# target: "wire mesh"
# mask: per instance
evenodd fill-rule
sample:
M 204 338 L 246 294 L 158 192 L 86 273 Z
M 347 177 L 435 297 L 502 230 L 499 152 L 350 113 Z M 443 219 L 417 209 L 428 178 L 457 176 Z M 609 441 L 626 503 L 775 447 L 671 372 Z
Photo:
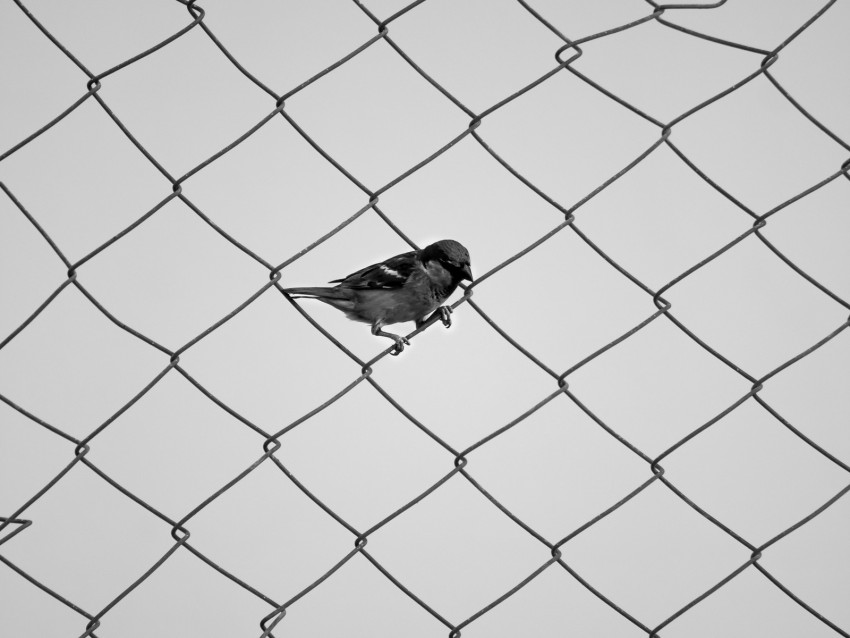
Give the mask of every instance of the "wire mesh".
M 392 37 L 392 24 L 425 2 L 418 0 L 382 19 L 357 0 L 356 7 L 375 24 L 375 35 L 313 76 L 281 95 L 258 79 L 209 28 L 203 7 L 193 1 L 178 0 L 189 14 L 184 26 L 161 42 L 99 73 L 89 69 L 19 0 L 13 0 L 20 10 L 88 79 L 84 93 L 57 116 L 0 155 L 0 163 L 20 151 L 88 101 L 98 105 L 131 144 L 171 185 L 173 190 L 138 219 L 76 261 L 71 261 L 39 221 L 39 213 L 28 209 L 4 182 L 0 186 L 6 197 L 64 263 L 68 276 L 29 316 L 0 342 L 0 351 L 18 337 L 69 287 L 76 288 L 107 320 L 158 352 L 164 362 L 159 372 L 111 416 L 81 439 L 38 417 L 38 406 L 21 406 L 0 394 L 2 401 L 35 424 L 75 446 L 69 463 L 16 509 L 0 518 L 0 546 L 10 542 L 37 522 L 27 518 L 27 511 L 77 466 L 84 466 L 107 484 L 170 526 L 173 543 L 148 569 L 100 609 L 85 609 L 73 602 L 74 595 L 51 588 L 1 554 L 4 565 L 84 619 L 83 638 L 109 626 L 109 612 L 180 552 L 186 552 L 267 605 L 268 612 L 258 620 L 257 636 L 286 635 L 286 611 L 318 589 L 357 554 L 366 559 L 380 575 L 446 628 L 446 633 L 454 638 L 548 570 L 562 570 L 640 632 L 653 637 L 745 572 L 758 572 L 775 588 L 837 635 L 850 636 L 850 627 L 842 627 L 818 611 L 816 601 L 806 600 L 766 568 L 760 560 L 771 548 L 839 502 L 850 489 L 850 466 L 796 427 L 763 398 L 761 391 L 772 378 L 838 337 L 850 324 L 849 318 L 814 343 L 765 374 L 753 375 L 725 356 L 679 318 L 665 294 L 746 239 L 754 237 L 800 277 L 849 311 L 848 301 L 803 270 L 762 233 L 772 215 L 837 180 L 850 179 L 850 159 L 810 187 L 763 213 L 754 211 L 726 191 L 671 141 L 671 134 L 680 123 L 763 75 L 781 97 L 843 150 L 850 150 L 850 145 L 810 113 L 770 72 L 785 48 L 833 7 L 837 0 L 828 1 L 771 51 L 702 34 L 667 19 L 677 11 L 710 10 L 726 2 L 666 5 L 647 0 L 648 10 L 641 18 L 579 39 L 569 39 L 528 2 L 517 2 L 541 27 L 563 41 L 548 72 L 481 111 L 474 111 L 435 79 Z M 456 449 L 394 399 L 373 375 L 392 348 L 364 361 L 289 297 L 279 281 L 285 269 L 365 215 L 373 215 L 414 249 L 420 248 L 382 209 L 380 197 L 469 136 L 504 169 L 504 179 L 517 180 L 546 203 L 560 221 L 545 234 L 477 278 L 452 307 L 470 306 L 495 332 L 552 380 L 548 395 L 519 416 L 463 449 Z M 268 271 L 268 279 L 240 304 L 178 348 L 170 349 L 118 318 L 87 289 L 77 270 L 137 229 L 172 200 L 180 200 L 233 247 Z M 183 183 L 226 155 L 277 117 L 282 118 L 311 148 L 363 194 L 363 205 L 344 221 L 281 263 L 270 263 L 215 222 L 183 193 Z M 469 125 L 428 155 L 379 187 L 371 189 L 318 142 L 287 109 L 287 101 L 380 42 L 388 45 L 412 72 L 419 75 L 469 119 Z M 773 420 L 844 472 L 846 485 L 813 511 L 761 544 L 752 543 L 687 495 L 664 470 L 664 461 L 746 403 L 759 405 Z M 453 467 L 423 492 L 366 529 L 352 525 L 286 467 L 277 454 L 289 433 L 363 384 L 373 387 L 388 403 L 453 458 Z M 511 511 L 475 476 L 474 454 L 551 402 L 567 399 L 646 466 L 648 478 L 620 499 L 561 538 L 548 538 Z M 181 375 L 202 395 L 265 439 L 261 456 L 178 520 L 171 518 L 109 476 L 88 457 L 100 434 L 169 375 Z M 738 567 L 658 623 L 648 624 L 623 607 L 566 561 L 562 549 L 657 482 L 744 549 L 748 556 Z M 467 618 L 448 618 L 378 560 L 368 547 L 374 534 L 459 476 L 543 548 L 548 557 L 520 581 Z M 552 369 L 521 344 L 523 337 L 510 334 L 472 297 L 475 291 L 559 233 L 572 233 L 602 260 L 651 298 L 657 310 L 622 334 L 565 370 Z M 120 119 L 100 91 L 110 78 L 168 46 L 192 30 L 201 30 L 232 66 L 269 98 L 269 110 L 263 118 L 214 154 L 181 175 L 172 174 Z M 265 295 L 283 295 L 310 326 L 359 366 L 361 373 L 333 396 L 277 431 L 267 431 L 208 390 L 181 365 L 181 356 Z M 592 410 L 570 386 L 570 377 L 602 354 L 617 347 L 655 322 L 667 322 L 745 381 L 750 391 L 655 456 L 645 453 Z M 669 148 L 687 169 L 753 221 L 750 228 L 654 290 L 617 261 L 581 229 L 576 215 L 584 205 L 663 147 Z M 538 187 L 488 142 L 484 125 L 490 116 L 559 73 L 569 73 L 656 128 L 657 138 L 630 162 L 571 205 L 561 203 Z M 200 551 L 191 542 L 192 522 L 204 509 L 263 465 L 275 467 L 308 499 L 351 535 L 351 549 L 327 548 L 341 556 L 333 566 L 288 600 L 277 600 L 246 582 Z M 751 74 L 667 122 L 655 119 L 572 66 L 584 54 L 582 45 L 652 21 L 690 37 L 750 54 L 758 62 Z M 407 336 L 412 338 L 432 325 L 433 321 Z

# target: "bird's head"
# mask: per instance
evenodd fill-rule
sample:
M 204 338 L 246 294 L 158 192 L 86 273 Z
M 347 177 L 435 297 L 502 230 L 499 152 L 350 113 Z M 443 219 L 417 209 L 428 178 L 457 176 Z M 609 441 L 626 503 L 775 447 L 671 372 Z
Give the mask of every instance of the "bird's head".
M 448 271 L 456 281 L 466 280 L 473 281 L 469 251 L 463 245 L 453 240 L 447 239 L 435 242 L 424 248 L 421 255 L 422 262 L 426 264 L 430 261 L 436 261 Z

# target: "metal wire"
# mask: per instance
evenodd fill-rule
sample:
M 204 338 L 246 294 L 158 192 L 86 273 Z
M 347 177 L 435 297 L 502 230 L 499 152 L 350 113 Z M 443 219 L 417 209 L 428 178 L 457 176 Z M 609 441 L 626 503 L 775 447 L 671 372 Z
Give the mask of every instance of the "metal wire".
M 554 54 L 556 64 L 543 75 L 477 114 L 426 72 L 390 35 L 392 23 L 425 2 L 417 0 L 382 21 L 360 0 L 353 2 L 376 25 L 377 34 L 317 74 L 280 95 L 264 84 L 236 59 L 205 21 L 205 11 L 192 0 L 178 0 L 190 14 L 186 26 L 154 46 L 102 72 L 94 74 L 59 41 L 20 0 L 13 0 L 23 13 L 88 79 L 85 93 L 49 122 L 1 154 L 0 163 L 37 138 L 92 98 L 131 142 L 172 185 L 172 192 L 126 228 L 72 264 L 52 238 L 5 184 L 0 183 L 3 192 L 67 267 L 67 279 L 14 330 L 0 342 L 0 351 L 19 335 L 69 286 L 76 287 L 110 322 L 166 356 L 166 365 L 132 399 L 82 439 L 77 439 L 0 394 L 1 401 L 53 435 L 75 444 L 74 454 L 68 465 L 17 509 L 0 518 L 0 547 L 25 531 L 32 522 L 25 517 L 27 510 L 79 463 L 170 527 L 174 544 L 125 590 L 116 593 L 107 605 L 93 613 L 83 609 L 0 554 L 2 563 L 86 620 L 83 636 L 91 636 L 109 618 L 107 613 L 179 551 L 186 551 L 269 606 L 270 612 L 257 622 L 264 637 L 285 624 L 286 610 L 320 586 L 354 556 L 361 554 L 380 574 L 445 627 L 452 638 L 549 569 L 562 569 L 613 611 L 651 637 L 747 570 L 756 571 L 794 602 L 839 635 L 850 637 L 850 628 L 837 626 L 758 562 L 769 548 L 831 507 L 850 490 L 850 467 L 797 429 L 759 394 L 771 378 L 832 340 L 850 325 L 850 318 L 809 347 L 759 378 L 749 373 L 704 341 L 674 314 L 663 294 L 752 235 L 796 273 L 850 311 L 849 302 L 810 275 L 764 237 L 761 231 L 773 214 L 837 179 L 850 179 L 850 160 L 812 186 L 763 214 L 755 213 L 724 190 L 669 140 L 671 131 L 678 124 L 762 75 L 804 117 L 846 151 L 850 145 L 807 111 L 769 71 L 784 48 L 836 4 L 829 0 L 772 52 L 693 31 L 667 19 L 669 10 L 710 10 L 726 2 L 661 5 L 648 0 L 649 12 L 635 21 L 571 41 L 524 0 L 517 3 L 543 27 L 565 43 Z M 505 179 L 516 179 L 549 205 L 560 221 L 541 237 L 479 277 L 454 305 L 469 304 L 497 333 L 553 380 L 544 398 L 517 417 L 461 451 L 455 449 L 409 413 L 371 375 L 392 347 L 363 362 L 290 299 L 279 282 L 281 271 L 363 215 L 373 213 L 412 247 L 416 245 L 379 207 L 380 196 L 469 136 L 505 169 Z M 119 320 L 86 289 L 76 274 L 79 267 L 140 226 L 173 199 L 179 199 L 235 248 L 269 270 L 269 279 L 240 305 L 174 351 Z M 322 157 L 366 196 L 364 205 L 335 228 L 278 265 L 270 264 L 213 222 L 183 192 L 181 184 L 242 143 L 278 115 Z M 322 147 L 286 110 L 286 101 L 382 40 L 410 67 L 471 120 L 468 126 L 423 159 L 373 191 Z M 848 485 L 812 512 L 757 547 L 688 497 L 666 474 L 661 462 L 749 401 L 761 406 L 775 421 L 847 474 Z M 375 388 L 389 404 L 454 458 L 454 468 L 417 496 L 366 530 L 358 530 L 318 497 L 275 456 L 285 435 L 365 382 Z M 750 559 L 658 624 L 650 627 L 617 605 L 605 592 L 595 587 L 562 558 L 564 546 L 657 482 L 745 549 Z M 561 399 L 571 401 L 597 425 L 647 465 L 649 477 L 622 498 L 562 538 L 548 539 L 514 514 L 475 477 L 471 461 L 475 452 L 528 418 L 547 403 Z M 181 374 L 198 392 L 264 438 L 263 452 L 256 460 L 176 522 L 108 476 L 87 457 L 98 436 L 167 375 Z M 544 548 L 547 559 L 518 583 L 466 619 L 447 619 L 395 576 L 366 549 L 371 536 L 454 478 L 459 476 Z M 652 299 L 658 310 L 563 373 L 550 369 L 513 338 L 472 299 L 474 289 L 557 234 L 570 231 L 591 248 L 593 252 Z M 132 134 L 99 93 L 103 81 L 195 29 L 199 27 L 232 65 L 270 98 L 270 112 L 238 138 L 176 179 Z M 180 365 L 180 356 L 265 294 L 283 294 L 306 321 L 359 366 L 362 373 L 326 401 L 278 431 L 269 433 L 207 390 Z M 605 422 L 569 388 L 569 376 L 605 352 L 657 321 L 666 321 L 749 383 L 751 390 L 652 459 Z M 664 145 L 671 149 L 688 169 L 754 221 L 751 228 L 654 291 L 613 259 L 577 225 L 576 211 Z M 567 72 L 658 128 L 658 139 L 615 174 L 573 204 L 560 204 L 498 154 L 479 130 L 490 115 L 557 74 Z M 289 599 L 280 603 L 231 573 L 191 544 L 191 519 L 267 461 L 277 468 L 297 489 L 352 535 L 353 548 L 342 553 L 335 565 Z M 756 71 L 666 123 L 656 120 L 571 66 L 583 54 L 581 44 L 632 28 L 649 21 L 705 41 L 761 57 Z M 410 334 L 409 338 L 428 328 L 429 324 Z

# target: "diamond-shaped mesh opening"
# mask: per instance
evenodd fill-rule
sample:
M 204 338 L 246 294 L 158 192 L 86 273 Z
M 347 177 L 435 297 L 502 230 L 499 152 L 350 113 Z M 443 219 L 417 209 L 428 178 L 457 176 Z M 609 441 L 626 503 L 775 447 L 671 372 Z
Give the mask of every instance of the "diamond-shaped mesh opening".
M 244 310 L 189 349 L 182 358 L 186 370 L 210 392 L 227 405 L 269 432 L 276 431 L 301 417 L 348 385 L 359 374 L 359 370 L 305 322 L 275 290 L 268 290 Z M 332 362 L 335 372 L 328 377 L 323 364 L 305 363 L 293 354 L 307 351 L 321 352 L 324 363 Z
M 608 594 L 612 600 L 632 614 L 651 623 L 660 623 L 720 581 L 746 560 L 746 553 L 737 543 L 692 510 L 664 486 L 656 482 L 611 514 L 563 545 L 564 560 L 594 586 Z M 653 574 L 654 587 L 650 590 L 645 586 L 647 574 Z M 700 560 L 703 553 L 712 555 L 712 561 Z
M 637 456 L 601 428 L 567 398 L 559 396 L 513 427 L 469 454 L 468 472 L 491 494 L 520 519 L 552 541 L 556 541 L 577 529 L 611 506 L 646 480 L 650 475 L 648 466 Z M 538 498 L 545 493 L 548 498 Z
M 75 286 L 68 286 L 22 331 L 0 351 L 0 380 L 4 396 L 55 427 L 82 438 L 110 418 L 160 373 L 167 365 L 167 357 L 113 325 Z M 33 357 L 32 350 L 37 347 L 51 348 L 55 353 L 49 358 Z
M 412 346 L 404 358 L 375 373 L 375 379 L 406 410 L 444 440 L 461 448 L 472 444 L 513 420 L 557 389 L 556 384 L 541 370 L 487 327 L 483 319 L 464 308 L 456 311 L 452 330 L 431 331 Z M 441 369 L 440 375 L 427 374 L 428 369 Z M 481 367 L 480 361 L 492 360 L 492 365 Z
M 779 259 L 753 236 L 749 237 L 672 288 L 667 294 L 673 305 L 673 314 L 691 327 L 699 337 L 751 373 L 766 374 L 814 344 L 846 321 L 847 309 L 801 277 Z
M 115 489 L 94 472 L 79 463 L 28 509 L 26 514 L 33 525 L 4 544 L 4 555 L 26 572 L 61 596 L 72 599 L 85 609 L 101 609 L 157 561 L 174 542 L 169 535 L 169 526 Z M 78 575 L 82 572 L 99 573 L 99 578 L 89 582 L 85 588 L 79 587 Z M 57 528 L 62 529 L 63 543 L 57 544 L 48 540 Z
M 731 48 L 716 49 L 710 42 L 667 28 L 653 20 L 607 38 L 599 39 L 587 44 L 587 54 L 576 64 L 576 68 L 644 112 L 663 121 L 668 121 L 679 114 L 709 99 L 744 77 L 750 72 L 754 56 L 750 53 Z M 688 82 L 687 78 L 695 73 L 702 77 L 699 83 Z M 651 48 L 644 45 L 648 40 L 654 42 Z M 607 49 L 604 54 L 596 48 Z
M 565 207 L 572 206 L 635 160 L 659 138 L 657 129 L 643 119 L 598 92 L 578 78 L 563 70 L 493 113 L 481 126 L 481 136 L 491 144 L 496 151 L 510 158 L 511 166 Z M 595 114 L 592 120 L 564 117 L 565 110 L 578 105 L 582 111 Z
M 765 77 L 757 77 L 725 98 L 716 101 L 683 122 L 676 132 L 674 141 L 695 163 L 721 186 L 759 214 L 765 213 L 835 172 L 847 157 L 847 152 L 800 115 L 799 111 L 779 94 Z M 733 153 L 717 153 L 717 148 L 736 149 Z
M 234 309 L 265 285 L 269 279 L 263 267 L 241 252 L 231 250 L 232 246 L 181 202 L 172 200 L 118 243 L 80 267 L 80 278 L 91 292 L 121 320 L 161 343 L 176 348 L 181 346 Z M 135 291 L 132 296 L 122 293 L 127 287 Z M 124 273 L 119 281 L 114 276 L 115 271 Z M 151 313 L 151 307 L 169 310 Z
M 3 163 L 2 179 L 16 197 L 71 260 L 80 259 L 134 222 L 166 197 L 170 191 L 168 183 L 127 140 L 93 98 L 89 98 L 54 126 L 10 156 Z M 78 150 L 82 147 L 88 148 L 84 154 Z
M 436 92 L 383 41 L 377 41 L 357 56 L 291 98 L 287 110 L 303 129 L 343 165 L 357 166 L 356 176 L 373 190 L 381 187 L 446 144 L 466 127 L 467 119 L 444 98 Z M 428 114 L 424 119 L 418 116 L 423 106 Z
M 207 558 L 242 580 L 250 583 L 266 595 L 284 602 L 317 579 L 351 549 L 354 537 L 320 509 L 271 461 L 267 460 L 222 494 L 205 506 L 188 524 L 193 531 L 190 543 Z
M 125 635 L 166 635 L 176 627 L 183 627 L 187 631 L 216 635 L 240 635 L 258 633 L 257 619 L 268 613 L 269 605 L 242 588 L 236 583 L 221 576 L 187 550 L 179 549 L 154 574 L 104 617 L 103 632 L 111 631 Z
M 656 309 L 650 297 L 595 254 L 578 235 L 565 227 L 553 237 L 482 284 L 477 297 L 489 315 L 531 352 L 550 366 L 564 371 L 630 330 L 652 315 Z M 552 281 L 552 287 L 543 294 L 536 287 L 526 285 L 544 272 Z M 534 330 L 522 331 L 519 323 L 526 324 L 529 318 L 533 318 Z M 570 334 L 587 334 L 593 336 L 583 339 L 565 338 Z M 512 291 L 510 295 L 503 294 L 506 289 Z M 524 311 L 517 313 L 517 305 Z
M 175 520 L 179 520 L 253 462 L 261 453 L 262 437 L 197 391 L 187 380 L 172 370 L 160 383 L 98 435 L 92 446 L 89 459 L 107 474 L 129 490 Z M 159 480 L 153 483 L 149 479 L 151 468 L 155 468 Z M 169 440 L 169 445 L 162 445 L 162 440 Z
M 437 491 L 375 533 L 369 550 L 381 564 L 414 593 L 430 603 L 442 616 L 459 620 L 475 613 L 519 583 L 549 558 L 549 552 L 488 502 L 463 478 L 455 476 Z M 483 536 L 477 533 L 477 526 L 483 521 L 487 522 L 488 533 Z
M 656 455 L 716 417 L 748 393 L 750 384 L 683 334 L 670 322 L 660 318 L 579 369 L 568 378 L 582 402 L 595 412 L 600 419 L 648 455 Z M 608 400 L 612 393 L 618 395 L 618 402 Z
M 671 455 L 665 462 L 669 480 L 713 515 L 754 544 L 766 541 L 806 516 L 850 481 L 850 474 L 810 447 L 780 424 L 765 410 L 754 401 L 749 400 Z M 719 465 L 725 468 L 722 476 L 712 476 L 711 468 Z M 753 454 L 759 454 L 760 462 L 757 467 L 748 462 Z
M 517 3 L 506 0 L 474 0 L 458 3 L 447 0 L 425 2 L 392 26 L 391 37 L 449 91 L 473 110 L 480 111 L 501 100 L 557 66 L 550 54 L 564 43 Z M 440 30 L 441 47 L 435 48 L 429 33 Z M 469 47 L 468 33 L 473 29 L 476 34 L 476 47 Z M 504 19 L 496 20 L 481 18 L 495 11 Z
M 607 251 L 610 256 L 646 285 L 657 288 L 667 283 L 752 227 L 752 219 L 686 166 L 672 149 L 662 145 L 632 170 L 586 204 L 579 212 L 579 227 Z
M 231 53 L 254 75 L 267 85 L 281 92 L 290 90 L 336 62 L 374 36 L 376 31 L 371 21 L 354 5 L 340 4 L 332 0 L 314 0 L 299 7 L 297 17 L 284 20 L 263 20 L 258 16 L 279 11 L 276 0 L 247 0 L 238 6 L 226 1 L 215 0 L 204 5 L 208 12 L 207 22 L 216 35 L 226 42 Z
M 361 208 L 366 201 L 363 192 L 341 174 L 312 148 L 282 116 L 277 116 L 242 143 L 187 180 L 185 190 L 190 200 L 227 233 L 270 262 L 279 263 L 294 255 Z M 299 224 L 293 224 L 293 218 L 298 218 Z
M 475 139 L 466 137 L 449 150 L 381 196 L 381 208 L 413 236 L 437 240 L 447 237 L 469 237 L 475 239 L 472 268 L 474 275 L 481 276 L 549 232 L 562 216 L 556 209 L 517 180 L 505 180 L 503 167 L 487 153 Z M 500 210 L 511 211 L 511 214 L 498 214 Z
M 105 80 L 103 92 L 117 115 L 132 130 L 135 137 L 155 154 L 159 162 L 176 177 L 190 170 L 222 149 L 273 110 L 274 106 L 261 91 L 239 73 L 200 30 L 192 29 L 169 45 L 155 52 L 117 74 L 108 85 Z M 149 101 L 142 97 L 146 94 L 157 94 L 161 99 Z M 229 89 L 235 85 L 241 88 L 237 92 Z M 198 60 L 206 60 L 204 64 L 197 68 Z
M 306 486 L 343 518 L 359 529 L 368 529 L 420 494 L 452 468 L 452 457 L 394 408 L 377 392 L 366 384 L 362 384 L 302 425 L 295 428 L 282 437 L 282 447 L 277 456 Z M 365 422 L 350 417 L 358 413 L 369 413 L 370 419 Z

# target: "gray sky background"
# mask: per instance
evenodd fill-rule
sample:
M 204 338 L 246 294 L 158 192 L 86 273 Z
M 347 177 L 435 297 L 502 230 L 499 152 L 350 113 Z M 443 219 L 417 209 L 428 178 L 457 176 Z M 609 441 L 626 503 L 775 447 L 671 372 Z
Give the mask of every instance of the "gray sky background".
M 766 381 L 758 397 L 838 462 L 807 445 L 752 398 L 664 459 L 665 479 L 749 543 L 758 547 L 811 513 L 850 484 L 850 329 Z M 840 0 L 781 52 L 769 72 L 844 145 L 812 125 L 763 75 L 673 126 L 669 140 L 711 179 L 759 216 L 839 171 L 848 157 L 850 88 L 845 67 L 850 1 Z M 173 351 L 183 346 L 267 284 L 269 270 L 236 248 L 175 197 L 130 233 L 78 268 L 77 279 L 115 318 Z M 41 136 L 0 161 L 0 179 L 74 263 L 130 225 L 171 193 L 171 183 L 135 148 L 92 97 Z M 511 429 L 468 454 L 467 472 L 511 512 L 552 543 L 566 537 L 652 477 L 651 468 L 564 395 L 557 397 Z M 379 190 L 464 131 L 471 118 L 424 80 L 382 40 L 286 101 L 286 114 L 369 189 Z M 751 552 L 657 482 L 561 547 L 565 563 L 639 622 L 654 628 L 749 560 Z M 168 356 L 117 327 L 71 284 L 22 332 L 0 349 L 0 395 L 79 441 L 105 422 L 169 364 Z M 366 205 L 369 200 L 278 115 L 241 144 L 184 181 L 183 194 L 219 227 L 271 264 L 284 262 Z M 367 549 L 391 574 L 451 623 L 459 624 L 511 589 L 550 558 L 550 550 L 499 511 L 458 474 L 425 499 L 369 536 Z M 410 422 L 366 381 L 282 437 L 276 457 L 312 492 L 357 530 L 366 531 L 452 470 L 454 457 Z M 139 498 L 177 521 L 262 456 L 264 438 L 212 402 L 173 370 L 92 440 L 87 460 Z M 656 313 L 652 299 L 567 228 L 474 288 L 474 302 L 513 339 L 559 375 Z M 95 616 L 174 545 L 169 526 L 79 463 L 19 516 L 34 523 L 0 547 L 1 557 Z M 753 235 L 664 292 L 677 320 L 753 378 L 764 376 L 847 323 L 848 309 L 797 274 Z M 98 96 L 174 177 L 180 177 L 239 137 L 275 108 L 274 100 L 241 74 L 198 26 L 165 47 L 103 79 Z M 464 302 L 448 332 L 438 324 L 418 335 L 403 355 L 376 362 L 372 378 L 405 410 L 458 451 L 525 414 L 559 387 Z M 180 366 L 228 407 L 270 433 L 284 429 L 360 377 L 361 367 L 316 330 L 273 288 L 181 355 Z M 567 377 L 573 396 L 629 443 L 652 459 L 745 396 L 753 385 L 661 316 Z M 634 168 L 575 211 L 576 227 L 644 285 L 656 291 L 752 227 L 753 219 L 697 176 L 663 143 Z M 662 130 L 564 70 L 485 118 L 476 131 L 508 164 L 566 209 L 575 205 L 657 142 Z M 351 551 L 355 537 L 302 494 L 269 459 L 187 522 L 192 546 L 279 604 L 295 596 Z M 564 215 L 508 172 L 468 134 L 446 153 L 380 195 L 379 209 L 419 246 L 449 236 L 467 245 L 479 277 L 561 225 Z M 514 0 L 428 0 L 389 24 L 392 41 L 468 108 L 478 114 L 555 67 L 561 40 Z M 583 44 L 575 69 L 658 121 L 668 122 L 758 70 L 762 55 L 709 42 L 651 21 Z M 245 68 L 282 95 L 375 36 L 376 26 L 354 2 L 205 1 L 205 23 Z M 255 636 L 273 607 L 181 549 L 103 617 L 97 636 Z M 445 636 L 450 630 L 407 597 L 362 556 L 356 555 L 329 579 L 289 607 L 276 636 Z M 0 0 L 0 154 L 39 129 L 85 93 L 88 77 L 39 31 L 13 0 Z M 99 74 L 178 32 L 192 20 L 179 2 L 24 1 L 26 8 L 89 69 Z M 765 550 L 759 562 L 789 590 L 845 632 L 850 632 L 850 495 Z M 462 629 L 463 636 L 646 636 L 555 563 L 513 596 Z M 762 235 L 794 263 L 844 301 L 850 300 L 850 180 L 840 177 L 768 218 Z M 753 566 L 662 629 L 666 637 L 840 635 L 796 604 Z M 0 343 L 67 278 L 67 269 L 9 197 L 0 192 Z M 15 513 L 73 459 L 75 446 L 0 401 L 0 516 Z M 714 10 L 666 10 L 664 18 L 683 27 L 764 50 L 775 48 L 824 5 L 824 1 L 733 0 Z M 281 271 L 282 285 L 318 285 L 409 248 L 372 210 Z M 87 620 L 4 565 L 0 563 L 0 624 L 10 636 L 56 638 L 83 634 Z M 528 4 L 572 40 L 650 15 L 647 2 L 534 0 Z M 327 306 L 302 301 L 304 310 L 357 356 L 368 361 L 389 345 Z M 380 20 L 393 15 L 405 2 L 364 1 Z

